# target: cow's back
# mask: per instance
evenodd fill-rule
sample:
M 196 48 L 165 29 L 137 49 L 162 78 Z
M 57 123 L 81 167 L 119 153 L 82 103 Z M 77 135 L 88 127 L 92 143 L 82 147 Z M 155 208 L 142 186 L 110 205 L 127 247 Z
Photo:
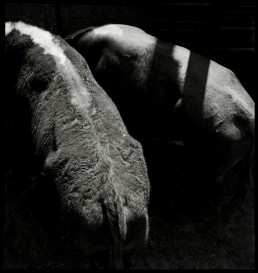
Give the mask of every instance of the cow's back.
M 233 113 L 246 119 L 254 119 L 254 103 L 233 72 L 217 63 L 183 47 L 164 42 L 136 27 L 119 24 L 115 25 L 105 25 L 100 27 L 92 28 L 73 39 L 68 39 L 83 55 L 90 60 L 90 65 L 96 78 L 107 91 L 121 110 L 122 115 L 131 116 L 133 121 L 138 114 L 139 123 L 146 124 L 151 120 L 150 126 L 158 125 L 162 129 L 173 119 L 177 123 L 183 123 L 183 120 L 176 120 L 173 110 L 181 103 L 180 113 L 189 121 L 189 126 L 184 126 L 191 132 L 193 127 L 205 128 L 209 131 L 213 131 L 217 123 L 224 119 L 232 123 Z M 130 118 L 125 120 L 130 124 Z M 180 130 L 179 126 L 174 130 Z M 198 133 L 198 130 L 192 131 Z
M 134 224 L 139 224 L 148 233 L 148 214 L 147 210 L 149 194 L 149 182 L 141 145 L 129 135 L 117 109 L 112 101 L 94 79 L 86 62 L 80 54 L 59 37 L 53 36 L 50 33 L 32 26 L 21 23 L 13 24 L 7 23 L 7 54 L 16 50 L 19 57 L 15 66 L 19 66 L 16 82 L 16 91 L 18 96 L 26 101 L 29 109 L 31 130 L 35 152 L 39 160 L 40 168 L 48 177 L 52 178 L 59 196 L 64 213 L 71 221 L 75 234 L 84 240 L 83 247 L 86 253 L 93 252 L 98 249 L 112 245 L 114 239 L 119 240 L 123 247 L 125 241 L 126 231 L 124 226 L 126 222 L 124 211 L 124 206 L 140 220 Z M 142 226 L 142 219 L 145 219 L 146 225 Z M 143 235 L 144 243 L 147 236 Z

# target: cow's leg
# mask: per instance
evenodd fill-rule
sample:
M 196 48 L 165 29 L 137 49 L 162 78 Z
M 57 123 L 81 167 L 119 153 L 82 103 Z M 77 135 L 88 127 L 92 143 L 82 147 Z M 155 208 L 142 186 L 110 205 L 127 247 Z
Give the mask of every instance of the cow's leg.
M 201 175 L 202 179 L 202 184 L 204 189 L 204 194 L 207 194 L 207 200 L 218 213 L 222 205 L 222 201 L 224 193 L 224 189 L 228 172 L 241 160 L 248 151 L 249 145 L 249 141 L 244 138 L 236 139 L 225 138 L 223 135 L 220 139 L 218 138 L 211 141 L 206 139 L 196 145 L 196 142 L 194 147 L 201 147 L 200 151 L 196 149 L 194 155 L 199 155 L 198 164 L 203 171 Z M 210 142 L 212 144 L 209 146 Z
M 218 161 L 212 160 L 209 165 L 209 163 L 208 163 L 201 165 L 205 168 L 204 177 L 206 192 L 209 204 L 214 211 L 218 214 L 219 214 L 221 209 L 224 193 L 225 195 L 225 189 L 227 181 L 226 176 L 229 171 L 235 166 L 235 161 L 233 161 L 229 159 L 221 157 L 221 159 L 217 154 Z
M 211 211 L 213 211 L 216 215 L 221 213 L 220 212 L 221 208 L 223 199 L 225 182 L 225 177 L 224 175 L 220 176 L 216 176 L 213 172 L 209 172 L 208 169 L 207 165 L 202 164 L 202 165 L 197 164 L 196 166 L 198 169 L 198 173 L 196 179 L 198 179 L 198 185 L 200 197 L 202 201 L 203 211 L 204 214 L 208 213 L 210 215 Z
M 126 251 L 125 250 L 123 259 L 124 263 L 124 268 L 128 270 L 132 269 L 132 258 L 134 253 L 133 253 L 130 251 Z
M 224 176 L 222 176 L 218 177 L 212 178 L 211 186 L 210 199 L 212 206 L 219 215 L 220 211 L 222 203 L 222 199 L 224 192 Z
M 118 238 L 114 236 L 115 237 L 114 240 L 114 263 L 115 269 L 124 269 L 123 254 L 123 248 L 122 243 L 120 239 L 121 238 Z
M 228 182 L 224 180 L 227 173 L 235 167 L 238 162 L 242 160 L 248 152 L 249 146 L 249 141 L 243 138 L 236 141 L 234 139 L 231 141 L 227 141 L 221 145 L 220 142 L 218 146 L 214 144 L 214 148 L 215 148 L 213 157 L 214 157 L 213 163 L 210 168 L 214 171 L 211 172 L 213 175 L 211 191 L 212 204 L 216 207 L 220 207 L 221 205 L 222 198 L 224 191 L 224 185 Z M 236 187 L 244 190 L 245 180 L 249 178 L 249 172 L 244 170 L 251 168 L 248 166 L 240 171 L 240 175 L 236 182 Z
M 243 163 L 240 167 L 240 173 L 236 183 L 235 193 L 235 197 L 239 200 L 244 200 L 248 190 L 249 189 L 247 188 L 253 184 L 253 174 L 252 172 L 253 168 L 253 164 L 252 159 L 254 158 L 250 158 L 250 153 L 247 153 L 243 161 Z

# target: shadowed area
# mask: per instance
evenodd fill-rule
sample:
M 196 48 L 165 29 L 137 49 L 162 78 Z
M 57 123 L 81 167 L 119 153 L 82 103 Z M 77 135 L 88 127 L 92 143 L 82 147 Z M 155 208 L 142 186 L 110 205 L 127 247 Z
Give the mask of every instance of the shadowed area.
M 190 51 L 190 54 L 188 62 L 184 85 L 183 90 L 183 96 L 187 96 L 191 97 L 199 95 L 199 101 L 201 102 L 204 101 L 205 93 L 206 89 L 206 85 L 208 77 L 209 70 L 210 60 L 206 58 L 201 57 L 197 54 Z M 202 103 L 200 103 L 199 107 L 199 108 L 194 109 L 198 112 L 203 112 Z
M 173 144 L 170 140 L 170 135 L 178 134 L 165 129 L 164 124 L 168 124 L 171 109 L 165 107 L 167 102 L 178 101 L 181 95 L 179 92 L 166 92 L 163 103 L 157 106 L 158 112 L 153 110 L 150 117 L 151 122 L 147 124 L 139 138 L 142 143 L 152 185 L 150 205 L 150 239 L 145 250 L 136 255 L 132 265 L 132 269 L 200 269 L 227 268 L 231 269 L 254 268 L 254 202 L 253 189 L 251 188 L 245 201 L 240 203 L 232 197 L 232 192 L 239 168 L 238 164 L 230 174 L 225 194 L 223 210 L 220 216 L 216 215 L 211 209 L 204 206 L 203 200 L 205 196 L 198 179 L 199 175 L 196 164 L 189 155 L 185 147 Z M 71 237 L 61 216 L 54 188 L 44 177 L 35 175 L 34 168 L 34 159 L 29 152 L 30 148 L 22 123 L 14 117 L 7 114 L 5 118 L 4 129 L 4 144 L 5 202 L 4 242 L 4 268 L 44 268 L 77 269 L 90 268 L 91 262 L 73 242 Z M 188 61 L 184 91 L 194 95 L 197 90 L 203 102 L 209 67 L 209 59 L 197 71 L 198 57 L 191 53 Z M 164 49 L 165 55 L 173 55 L 173 46 L 162 47 L 162 40 L 156 43 L 156 50 Z M 175 59 L 171 64 L 174 68 L 173 77 L 178 78 L 178 65 Z M 154 53 L 152 64 L 165 61 Z M 196 91 L 193 75 L 198 76 L 200 82 Z M 154 65 L 149 73 L 157 73 Z M 155 93 L 147 99 L 155 101 Z M 161 115 L 165 115 L 168 119 L 160 119 Z M 140 101 L 148 105 L 143 97 Z M 13 102 L 8 101 L 6 108 Z M 202 111 L 201 107 L 195 111 Z M 175 91 L 178 87 L 175 82 Z
M 254 268 L 254 202 L 253 189 L 250 190 L 246 200 L 241 204 L 232 200 L 230 189 L 234 183 L 237 171 L 232 172 L 224 204 L 224 208 L 220 217 L 216 217 L 210 212 L 203 215 L 204 208 L 201 203 L 201 195 L 195 180 L 195 171 L 190 162 L 184 147 L 170 145 L 164 149 L 158 139 L 150 141 L 149 149 L 155 167 L 149 168 L 153 184 L 164 185 L 157 193 L 157 187 L 153 187 L 150 209 L 150 238 L 145 251 L 138 253 L 134 258 L 132 266 L 135 269 L 197 269 L 220 268 L 238 269 L 245 268 Z M 33 163 L 28 161 L 28 154 L 24 157 L 16 154 L 24 155 L 27 150 L 17 138 L 6 135 L 6 144 L 12 146 L 15 151 L 5 148 L 4 157 L 7 153 L 12 159 L 6 161 L 4 170 L 5 192 L 5 215 L 3 241 L 4 245 L 3 260 L 3 268 L 45 268 L 76 269 L 89 268 L 91 262 L 73 242 L 64 222 L 60 215 L 59 206 L 53 187 L 42 177 L 34 177 L 32 169 Z M 5 126 L 6 132 L 10 132 L 10 127 Z M 16 141 L 15 146 L 11 139 Z

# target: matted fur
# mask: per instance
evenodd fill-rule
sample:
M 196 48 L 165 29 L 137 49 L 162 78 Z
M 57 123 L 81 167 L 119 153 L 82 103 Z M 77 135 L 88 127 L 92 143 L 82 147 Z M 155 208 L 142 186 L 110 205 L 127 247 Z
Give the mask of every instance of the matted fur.
M 119 107 L 121 114 L 129 129 L 134 128 L 137 134 L 144 125 L 146 131 L 167 137 L 168 133 L 171 138 L 177 140 L 181 139 L 193 151 L 203 167 L 203 172 L 206 176 L 207 184 L 211 186 L 209 179 L 220 183 L 225 175 L 244 157 L 249 157 L 245 170 L 249 170 L 253 159 L 255 142 L 254 137 L 255 119 L 254 102 L 232 71 L 213 61 L 183 47 L 162 41 L 140 29 L 133 26 L 118 24 L 112 24 L 80 30 L 65 39 L 87 59 L 94 76 Z M 122 35 L 118 35 L 109 29 L 119 28 Z M 240 184 L 246 185 L 243 178 Z M 109 80 L 116 76 L 116 80 Z M 247 181 L 250 179 L 247 173 Z
M 6 58 L 8 62 L 7 70 L 14 80 L 14 84 L 17 96 L 26 101 L 30 115 L 31 132 L 35 150 L 42 172 L 53 179 L 58 193 L 63 210 L 79 242 L 87 255 L 114 245 L 116 266 L 122 266 L 122 251 L 133 245 L 132 250 L 145 244 L 148 234 L 148 204 L 150 187 L 145 162 L 141 145 L 129 135 L 117 109 L 112 101 L 94 79 L 86 62 L 77 51 L 60 38 L 42 29 L 20 22 L 13 23 L 7 22 L 6 27 Z

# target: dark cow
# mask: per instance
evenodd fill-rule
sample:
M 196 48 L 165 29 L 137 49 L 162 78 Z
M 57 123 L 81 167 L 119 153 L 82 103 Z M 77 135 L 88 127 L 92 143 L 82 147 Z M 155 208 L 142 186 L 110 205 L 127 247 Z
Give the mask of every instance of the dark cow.
M 170 44 L 160 40 L 136 27 L 118 24 L 86 28 L 68 36 L 66 40 L 82 54 L 87 60 L 95 78 L 115 102 L 129 130 L 134 127 L 138 131 L 143 125 L 152 132 L 164 131 L 164 135 L 169 134 L 164 130 L 171 130 L 173 139 L 181 139 L 189 149 L 197 155 L 206 174 L 206 179 L 215 183 L 206 182 L 211 186 L 217 185 L 214 190 L 222 190 L 222 182 L 225 176 L 243 157 L 247 158 L 243 173 L 248 179 L 239 178 L 238 192 L 244 192 L 249 179 L 250 167 L 254 152 L 254 133 L 255 125 L 254 102 L 245 90 L 233 72 L 217 63 L 180 46 Z
M 7 22 L 5 26 L 5 55 L 9 80 L 15 86 L 16 96 L 25 102 L 30 114 L 30 126 L 34 150 L 42 172 L 53 180 L 66 218 L 73 228 L 74 233 L 79 244 L 87 255 L 113 246 L 113 265 L 117 268 L 122 268 L 124 264 L 123 255 L 132 252 L 145 244 L 148 236 L 148 202 L 150 189 L 146 166 L 141 145 L 129 135 L 117 109 L 112 101 L 94 79 L 86 62 L 82 56 L 62 39 L 40 28 L 20 22 Z

